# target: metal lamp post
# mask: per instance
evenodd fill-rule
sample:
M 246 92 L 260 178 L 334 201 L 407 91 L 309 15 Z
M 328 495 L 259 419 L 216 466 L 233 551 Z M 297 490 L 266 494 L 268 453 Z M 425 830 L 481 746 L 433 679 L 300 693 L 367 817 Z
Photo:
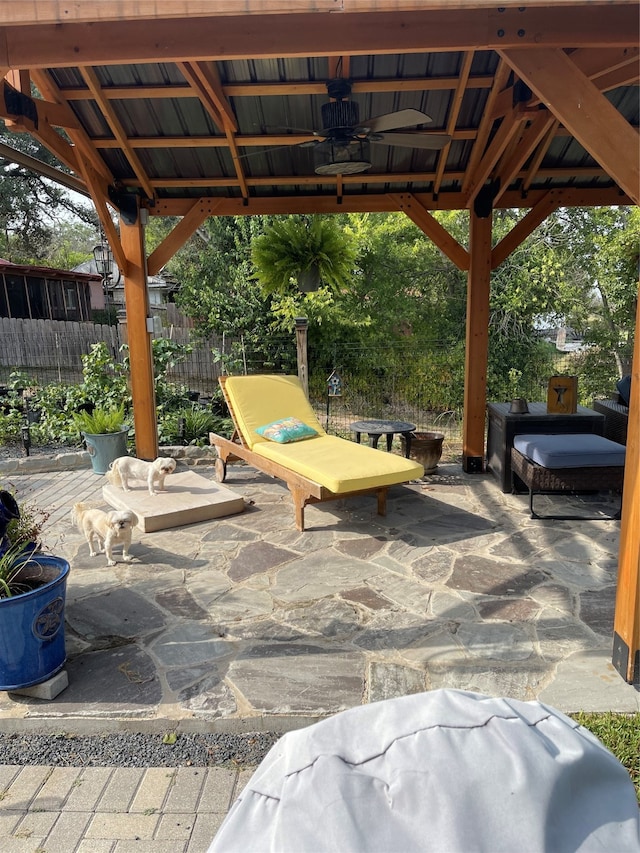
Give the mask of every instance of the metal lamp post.
M 102 278 L 102 282 L 105 301 L 105 307 L 107 315 L 110 319 L 109 285 L 112 278 L 113 270 L 113 256 L 110 247 L 105 241 L 93 248 L 93 253 L 97 271 Z

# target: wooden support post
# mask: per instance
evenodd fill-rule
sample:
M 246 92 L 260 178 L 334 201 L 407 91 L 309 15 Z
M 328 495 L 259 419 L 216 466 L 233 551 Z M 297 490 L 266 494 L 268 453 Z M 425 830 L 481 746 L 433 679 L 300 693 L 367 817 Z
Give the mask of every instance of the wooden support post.
M 124 290 L 127 319 L 127 327 L 130 358 L 130 375 L 133 404 L 136 451 L 137 458 L 152 460 L 158 456 L 158 444 L 151 333 L 147 327 L 149 308 L 143 226 L 138 215 L 135 225 L 127 225 L 121 217 L 120 224 L 120 233 L 122 248 L 127 261 L 127 268 L 124 277 Z
M 297 350 L 297 361 L 298 375 L 305 393 L 308 399 L 308 357 L 307 350 L 308 322 L 307 318 L 301 317 L 296 317 L 295 323 Z
M 628 683 L 640 685 L 640 304 L 639 300 L 636 319 L 636 333 L 633 358 L 631 392 L 627 438 L 619 551 L 619 563 L 614 624 L 613 665 Z
M 484 469 L 484 445 L 487 377 L 489 309 L 491 258 L 492 214 L 481 219 L 472 208 L 470 214 L 470 261 L 467 290 L 465 377 L 463 421 L 463 470 L 468 473 L 481 473 Z

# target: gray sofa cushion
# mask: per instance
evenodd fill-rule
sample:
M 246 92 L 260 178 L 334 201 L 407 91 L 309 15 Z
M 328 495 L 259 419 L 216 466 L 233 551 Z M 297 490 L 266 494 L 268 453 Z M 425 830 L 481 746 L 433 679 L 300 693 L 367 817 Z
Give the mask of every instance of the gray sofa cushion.
M 543 434 L 539 435 L 524 434 L 514 437 L 513 447 L 529 459 L 545 468 L 607 467 L 624 466 L 626 447 L 601 436 L 592 434 Z

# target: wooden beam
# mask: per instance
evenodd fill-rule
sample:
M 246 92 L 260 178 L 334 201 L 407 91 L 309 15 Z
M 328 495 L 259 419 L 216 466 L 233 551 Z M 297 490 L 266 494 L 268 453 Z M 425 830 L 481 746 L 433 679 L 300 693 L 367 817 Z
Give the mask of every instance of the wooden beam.
M 467 207 L 471 206 L 476 197 L 493 171 L 494 167 L 523 122 L 527 120 L 527 116 L 519 107 L 514 107 L 503 119 L 481 160 L 477 165 L 472 176 L 467 193 Z
M 493 177 L 499 185 L 494 201 L 494 205 L 518 176 L 521 168 L 545 136 L 555 121 L 554 116 L 545 110 L 536 113 L 532 120 L 525 129 L 513 150 L 503 163 L 502 161 Z
M 493 87 L 488 95 L 483 114 L 479 125 L 475 143 L 468 161 L 462 188 L 463 193 L 468 193 L 474 177 L 476 169 L 485 150 L 494 121 L 492 117 L 493 108 L 496 101 L 507 82 L 510 72 L 508 65 L 501 59 L 496 69 Z
M 127 141 L 131 148 L 148 148 L 152 149 L 163 148 L 219 148 L 229 146 L 226 136 L 209 136 L 183 136 L 129 137 Z M 251 135 L 234 136 L 238 148 L 249 147 L 271 147 L 294 146 L 304 142 L 317 141 L 317 137 L 310 132 L 306 133 Z M 96 138 L 93 141 L 97 149 L 115 149 L 120 147 L 119 140 Z M 454 141 L 475 139 L 477 132 L 473 129 L 461 129 L 454 131 L 453 136 Z M 420 133 L 421 137 L 431 134 L 439 135 L 443 131 L 435 130 Z
M 539 174 L 540 167 L 549 148 L 557 133 L 559 126 L 558 120 L 556 118 L 549 128 L 546 136 L 540 143 L 537 148 L 527 169 L 527 173 L 523 181 L 522 186 L 523 192 L 527 192 L 534 180 Z
M 398 210 L 397 204 L 388 194 L 364 195 L 343 195 L 342 204 L 338 204 L 334 195 L 312 196 L 299 195 L 283 196 L 275 198 L 251 197 L 246 201 L 241 198 L 220 198 L 212 197 L 206 200 L 217 215 L 241 216 L 258 214 L 263 215 L 279 215 L 313 213 L 374 212 L 394 212 Z M 581 188 L 561 190 L 563 207 L 629 205 L 633 202 L 616 187 L 599 189 Z M 436 203 L 431 193 L 416 193 L 415 198 L 426 210 L 465 210 L 465 197 L 460 193 L 441 193 Z M 165 199 L 159 198 L 149 210 L 151 215 L 166 216 L 183 216 L 193 207 L 193 198 L 183 198 Z M 518 190 L 510 190 L 500 200 L 499 208 L 529 209 L 535 205 L 549 190 L 532 190 L 525 196 Z M 343 180 L 347 183 L 346 175 Z
M 144 168 L 138 156 L 128 144 L 127 136 L 111 104 L 102 95 L 100 82 L 96 73 L 93 68 L 86 67 L 81 70 L 82 75 L 93 95 L 98 108 L 102 111 L 106 121 L 114 135 L 119 142 L 124 155 L 130 164 L 139 181 L 141 186 L 148 198 L 153 199 L 154 191 Z
M 418 201 L 413 194 L 390 194 L 389 197 L 397 204 L 397 209 L 403 211 L 435 244 L 460 270 L 467 270 L 469 266 L 469 255 L 466 249 L 458 243 L 422 204 Z
M 614 623 L 613 650 L 613 665 L 627 682 L 640 684 L 640 334 L 636 332 L 632 368 L 631 394 L 630 399 L 622 509 L 620 533 L 618 574 Z M 636 316 L 636 330 L 640 329 L 640 300 L 638 300 Z
M 69 122 L 65 120 L 66 131 L 73 144 L 89 163 L 97 173 L 109 183 L 113 183 L 114 179 L 112 174 L 96 151 L 89 137 L 83 129 L 73 127 Z M 61 91 L 48 72 L 44 71 L 34 71 L 31 76 L 38 89 L 43 96 L 59 105 L 74 118 L 72 110 L 65 101 Z
M 470 215 L 470 261 L 467 280 L 465 379 L 463 411 L 463 469 L 468 473 L 481 473 L 484 469 L 484 438 L 485 434 L 490 287 L 492 226 L 492 217 L 479 218 L 472 209 Z
M 445 133 L 453 139 L 464 95 L 466 90 L 475 51 L 468 51 L 464 56 L 460 70 L 458 83 L 455 90 L 449 109 Z M 449 141 L 438 154 L 438 160 L 436 168 L 436 177 L 434 182 L 433 191 L 436 196 L 439 193 L 451 144 Z
M 155 250 L 151 254 L 148 259 L 147 268 L 149 275 L 157 275 L 162 268 L 186 242 L 203 222 L 210 216 L 215 214 L 216 205 L 211 205 L 209 200 L 201 200 L 195 202 L 192 207 Z
M 127 271 L 124 275 L 124 290 L 130 363 L 130 378 L 134 420 L 136 457 L 152 461 L 158 457 L 157 421 L 152 350 L 152 337 L 147 326 L 147 318 L 150 317 L 143 229 L 138 215 L 136 225 L 128 225 L 121 217 L 120 230 L 123 251 L 127 262 Z
M 503 9 L 453 9 L 373 12 L 340 15 L 340 27 L 335 14 L 323 12 L 312 14 L 211 16 L 199 19 L 196 27 L 188 16 L 171 20 L 141 20 L 4 27 L 0 55 L 0 66 L 46 68 L 161 62 L 297 57 L 467 51 L 472 50 L 504 50 L 545 45 L 552 47 L 625 47 L 635 44 L 638 30 L 638 9 L 632 5 L 609 5 L 605 16 L 599 4 L 581 5 L 580 14 L 562 4 L 537 8 L 526 6 Z
M 456 88 L 458 81 L 458 76 L 443 76 L 445 77 L 359 80 L 352 78 L 352 94 L 396 92 L 412 92 L 452 90 Z M 222 85 L 222 91 L 225 97 L 279 97 L 295 95 L 311 95 L 326 96 L 326 82 L 301 81 L 286 83 L 228 83 Z M 191 86 L 177 83 L 158 86 L 103 86 L 104 96 L 110 100 L 143 99 L 182 99 L 195 97 Z M 469 77 L 467 89 L 491 88 L 493 81 L 493 75 L 477 75 Z M 92 95 L 87 88 L 68 87 L 63 90 L 68 101 L 91 99 Z
M 640 204 L 640 144 L 638 134 L 618 111 L 562 50 L 542 48 L 535 50 L 515 50 L 501 51 L 502 55 L 513 69 L 541 99 L 552 112 L 636 204 Z
M 498 267 L 548 216 L 562 204 L 562 191 L 548 191 L 535 205 L 511 230 L 493 249 L 491 253 L 491 269 Z
M 122 274 L 125 275 L 128 263 L 123 251 L 120 240 L 107 206 L 108 192 L 108 187 L 103 178 L 96 173 L 92 166 L 80 153 L 78 159 L 81 172 L 95 207 L 107 240 L 112 250 L 115 261 Z
M 85 196 L 91 197 L 84 183 L 75 176 L 62 171 L 33 157 L 0 142 L 0 156 L 11 162 L 17 163 L 32 171 L 45 176 Z
M 219 79 L 216 72 L 212 71 L 212 63 L 207 67 L 202 63 L 177 63 L 178 67 L 197 94 L 203 106 L 218 127 L 224 132 L 227 145 L 230 151 L 239 187 L 244 198 L 248 197 L 249 193 L 243 166 L 234 135 L 237 130 L 237 122 L 230 106 L 220 91 Z

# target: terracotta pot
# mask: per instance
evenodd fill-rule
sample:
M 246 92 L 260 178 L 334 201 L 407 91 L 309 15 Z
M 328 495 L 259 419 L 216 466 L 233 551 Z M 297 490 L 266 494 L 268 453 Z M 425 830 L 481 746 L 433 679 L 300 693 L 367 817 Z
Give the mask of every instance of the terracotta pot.
M 434 473 L 441 458 L 444 434 L 435 432 L 414 432 L 411 437 L 410 450 L 410 457 L 423 465 L 425 469 L 426 474 Z M 406 454 L 406 440 L 403 435 L 401 439 L 403 450 Z

